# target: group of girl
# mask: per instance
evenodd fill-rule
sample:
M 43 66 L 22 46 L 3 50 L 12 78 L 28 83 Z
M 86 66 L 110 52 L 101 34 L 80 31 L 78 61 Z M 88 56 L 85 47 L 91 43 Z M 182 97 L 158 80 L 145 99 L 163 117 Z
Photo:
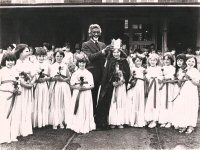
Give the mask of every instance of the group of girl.
M 111 128 L 122 128 L 126 125 L 134 127 L 142 127 L 147 126 L 152 129 L 158 125 L 161 127 L 169 128 L 173 126 L 181 133 L 192 133 L 197 123 L 199 103 L 198 88 L 200 78 L 200 74 L 196 67 L 197 67 L 197 61 L 195 57 L 191 55 L 187 57 L 185 54 L 179 54 L 176 58 L 176 66 L 173 66 L 174 57 L 171 52 L 166 53 L 162 59 L 162 66 L 160 66 L 160 56 L 155 53 L 151 53 L 148 57 L 139 53 L 135 53 L 128 65 L 127 59 L 123 58 L 120 48 L 113 51 L 113 57 L 109 60 L 105 69 L 98 100 L 96 122 L 101 125 L 106 124 Z M 146 57 L 147 64 L 143 64 Z
M 46 60 L 47 51 L 43 48 L 37 48 L 36 53 L 36 61 L 32 62 L 29 61 L 30 54 L 28 45 L 24 44 L 18 44 L 14 53 L 5 53 L 2 59 L 0 73 L 0 143 L 16 141 L 18 136 L 26 136 L 33 133 L 32 128 L 36 127 L 40 128 L 48 125 L 52 125 L 53 129 L 62 128 L 71 129 L 78 133 L 87 133 L 96 128 L 96 124 L 100 123 L 109 125 L 112 128 L 122 128 L 126 125 L 137 127 L 143 127 L 147 125 L 150 128 L 154 128 L 158 124 L 167 128 L 173 126 L 181 132 L 191 133 L 194 129 L 197 123 L 199 102 L 197 85 L 199 84 L 199 73 L 196 67 L 197 62 L 195 57 L 191 56 L 187 58 L 184 54 L 178 55 L 176 59 L 176 67 L 173 66 L 173 60 L 170 54 L 163 57 L 164 65 L 159 67 L 158 63 L 160 58 L 157 54 L 150 54 L 147 60 L 147 68 L 143 68 L 144 56 L 140 54 L 136 54 L 131 60 L 133 63 L 128 63 L 127 59 L 122 57 L 121 48 L 117 49 L 113 49 L 111 54 L 107 61 L 98 95 L 97 113 L 93 117 L 93 107 L 91 90 L 94 86 L 92 74 L 86 69 L 87 57 L 83 57 L 76 61 L 77 67 L 76 71 L 72 73 L 64 62 L 65 53 L 60 49 L 56 50 L 53 55 L 55 63 L 51 64 Z
M 10 52 L 4 54 L 2 59 L 0 73 L 0 123 L 0 143 L 9 143 L 13 141 L 17 141 L 17 136 L 27 136 L 33 133 L 33 128 L 37 127 L 40 128 L 48 125 L 52 125 L 53 129 L 62 128 L 68 128 L 77 132 L 86 133 L 95 129 L 95 125 L 93 115 L 93 110 L 91 90 L 94 86 L 92 74 L 85 69 L 86 63 L 86 58 L 78 59 L 76 63 L 78 67 L 73 74 L 69 72 L 68 67 L 63 61 L 65 55 L 62 49 L 57 49 L 53 55 L 56 61 L 52 64 L 50 64 L 47 58 L 47 51 L 42 47 L 36 49 L 36 61 L 30 61 L 30 53 L 28 45 L 24 44 L 18 44 L 14 53 Z

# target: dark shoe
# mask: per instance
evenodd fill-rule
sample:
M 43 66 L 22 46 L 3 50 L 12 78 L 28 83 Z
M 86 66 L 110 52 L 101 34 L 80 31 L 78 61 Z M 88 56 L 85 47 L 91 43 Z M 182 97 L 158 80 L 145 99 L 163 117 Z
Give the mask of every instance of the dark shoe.
M 104 126 L 103 125 L 102 130 L 110 130 L 110 127 L 108 126 Z

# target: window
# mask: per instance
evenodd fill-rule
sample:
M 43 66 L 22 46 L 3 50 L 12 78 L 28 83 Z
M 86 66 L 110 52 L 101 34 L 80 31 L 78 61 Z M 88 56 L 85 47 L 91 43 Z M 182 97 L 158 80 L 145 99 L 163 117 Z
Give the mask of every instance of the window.
M 152 38 L 153 28 L 152 24 L 132 24 L 132 40 L 135 41 L 152 41 Z

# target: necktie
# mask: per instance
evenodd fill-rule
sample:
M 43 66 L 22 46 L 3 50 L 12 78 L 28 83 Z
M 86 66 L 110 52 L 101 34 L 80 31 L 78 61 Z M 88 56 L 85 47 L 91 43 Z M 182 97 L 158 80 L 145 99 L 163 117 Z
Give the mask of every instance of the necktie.
M 95 44 L 100 51 L 100 48 L 98 42 L 95 42 Z

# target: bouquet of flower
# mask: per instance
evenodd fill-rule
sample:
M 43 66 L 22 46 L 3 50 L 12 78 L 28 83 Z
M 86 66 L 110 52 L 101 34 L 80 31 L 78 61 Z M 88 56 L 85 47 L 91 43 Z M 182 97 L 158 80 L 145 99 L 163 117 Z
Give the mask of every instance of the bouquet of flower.
M 119 71 L 114 72 L 114 73 L 113 77 L 114 75 L 114 80 L 115 82 L 119 82 L 121 79 L 121 72 Z
M 58 71 L 56 75 L 54 76 L 57 77 L 67 78 L 68 77 L 64 75 L 63 76 L 61 72 L 63 69 L 63 67 L 59 66 L 58 69 Z
M 19 73 L 19 76 L 23 78 L 25 82 L 30 82 L 31 78 L 29 76 L 26 72 L 23 71 Z
M 45 69 L 40 69 L 42 70 L 38 73 L 39 77 L 37 78 L 44 78 L 45 77 L 44 70 Z
M 16 80 L 13 82 L 14 89 L 12 93 L 11 91 L 12 95 L 11 96 L 7 98 L 7 100 L 11 99 L 12 97 L 12 99 L 9 110 L 7 116 L 8 119 L 11 113 L 13 108 L 13 107 L 15 103 L 15 100 L 16 96 L 21 95 L 21 93 L 19 83 L 19 77 L 15 77 Z
M 133 88 L 134 87 L 135 87 L 137 81 L 136 77 L 135 79 L 136 73 L 134 69 L 131 76 L 131 77 L 129 81 L 130 87 L 126 90 L 129 90 Z

